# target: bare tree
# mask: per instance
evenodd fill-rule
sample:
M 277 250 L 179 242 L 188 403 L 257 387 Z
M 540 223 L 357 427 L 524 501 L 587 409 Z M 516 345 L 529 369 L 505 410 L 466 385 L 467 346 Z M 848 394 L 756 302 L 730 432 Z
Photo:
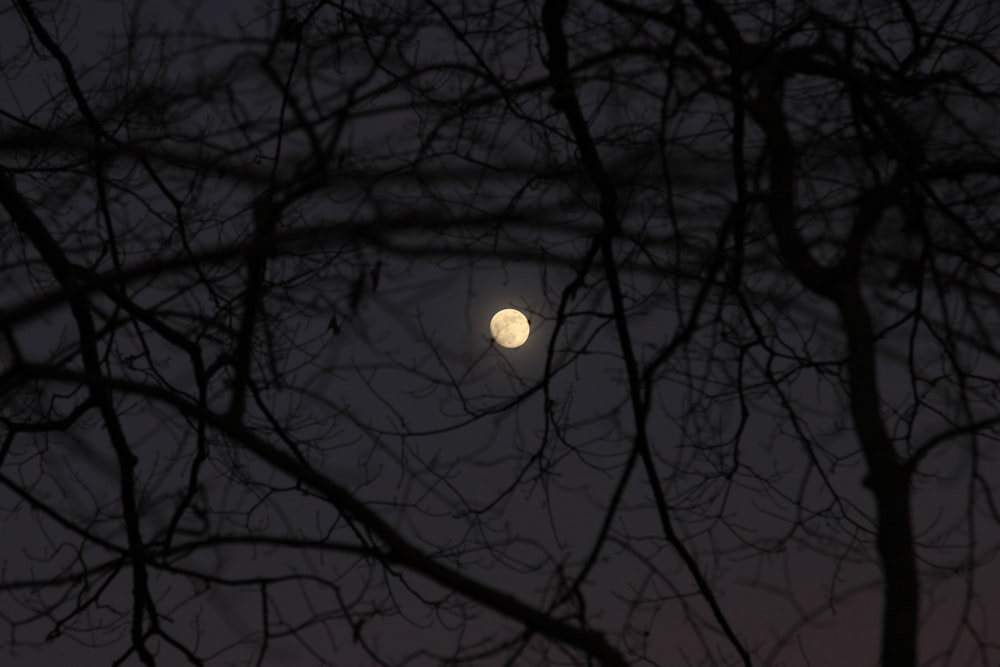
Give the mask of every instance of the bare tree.
M 1 641 L 12 664 L 65 664 L 69 652 L 111 664 L 652 665 L 994 665 L 1000 655 L 996 626 L 1000 524 L 997 460 L 1000 284 L 997 11 L 989 2 L 624 2 L 323 1 L 127 6 L 110 11 L 18 0 L 1 14 L 6 101 L 0 103 L 2 278 L 0 369 Z M 500 349 L 485 330 L 491 312 L 512 305 L 529 314 L 533 336 L 520 350 Z

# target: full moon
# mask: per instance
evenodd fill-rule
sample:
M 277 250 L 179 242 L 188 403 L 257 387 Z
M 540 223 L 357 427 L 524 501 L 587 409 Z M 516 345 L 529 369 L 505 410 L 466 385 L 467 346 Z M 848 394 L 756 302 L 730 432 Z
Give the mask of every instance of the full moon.
M 530 334 L 530 327 L 527 318 L 520 311 L 513 309 L 504 309 L 497 312 L 490 321 L 490 332 L 498 344 L 506 348 L 517 348 L 524 344 Z

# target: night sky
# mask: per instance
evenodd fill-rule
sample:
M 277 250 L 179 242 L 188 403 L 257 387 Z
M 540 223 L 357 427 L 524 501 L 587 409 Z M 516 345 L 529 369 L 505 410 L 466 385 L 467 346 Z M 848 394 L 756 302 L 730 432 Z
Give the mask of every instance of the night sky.
M 1000 345 L 1000 278 L 999 13 L 987 2 L 849 2 L 429 1 L 13 2 L 0 18 L 0 665 L 585 665 L 992 666 L 1000 664 Z M 520 309 L 532 326 L 525 345 L 509 350 L 490 338 L 489 319 L 501 308 Z

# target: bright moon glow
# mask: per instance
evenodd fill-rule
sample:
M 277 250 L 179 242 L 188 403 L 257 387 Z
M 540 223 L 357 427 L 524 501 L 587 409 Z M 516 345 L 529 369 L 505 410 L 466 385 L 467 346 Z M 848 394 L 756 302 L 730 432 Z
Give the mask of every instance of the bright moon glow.
M 490 330 L 493 337 L 499 345 L 508 348 L 517 348 L 524 344 L 530 334 L 530 327 L 527 318 L 520 311 L 513 309 L 504 309 L 497 312 L 490 321 Z

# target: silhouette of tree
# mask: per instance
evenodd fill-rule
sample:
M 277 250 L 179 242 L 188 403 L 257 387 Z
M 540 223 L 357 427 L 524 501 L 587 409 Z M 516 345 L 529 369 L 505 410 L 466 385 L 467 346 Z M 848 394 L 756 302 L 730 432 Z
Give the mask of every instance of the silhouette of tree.
M 670 665 L 990 665 L 1000 657 L 996 625 L 1000 533 L 998 436 L 1000 285 L 997 10 L 989 3 L 546 0 L 537 3 L 380 0 L 148 5 L 96 9 L 18 0 L 2 13 L 4 101 L 0 103 L 0 185 L 2 268 L 0 371 L 1 641 L 12 664 L 65 664 L 70 650 L 91 664 Z M 489 315 L 511 305 L 529 314 L 534 334 L 523 348 L 505 351 L 488 340 Z

